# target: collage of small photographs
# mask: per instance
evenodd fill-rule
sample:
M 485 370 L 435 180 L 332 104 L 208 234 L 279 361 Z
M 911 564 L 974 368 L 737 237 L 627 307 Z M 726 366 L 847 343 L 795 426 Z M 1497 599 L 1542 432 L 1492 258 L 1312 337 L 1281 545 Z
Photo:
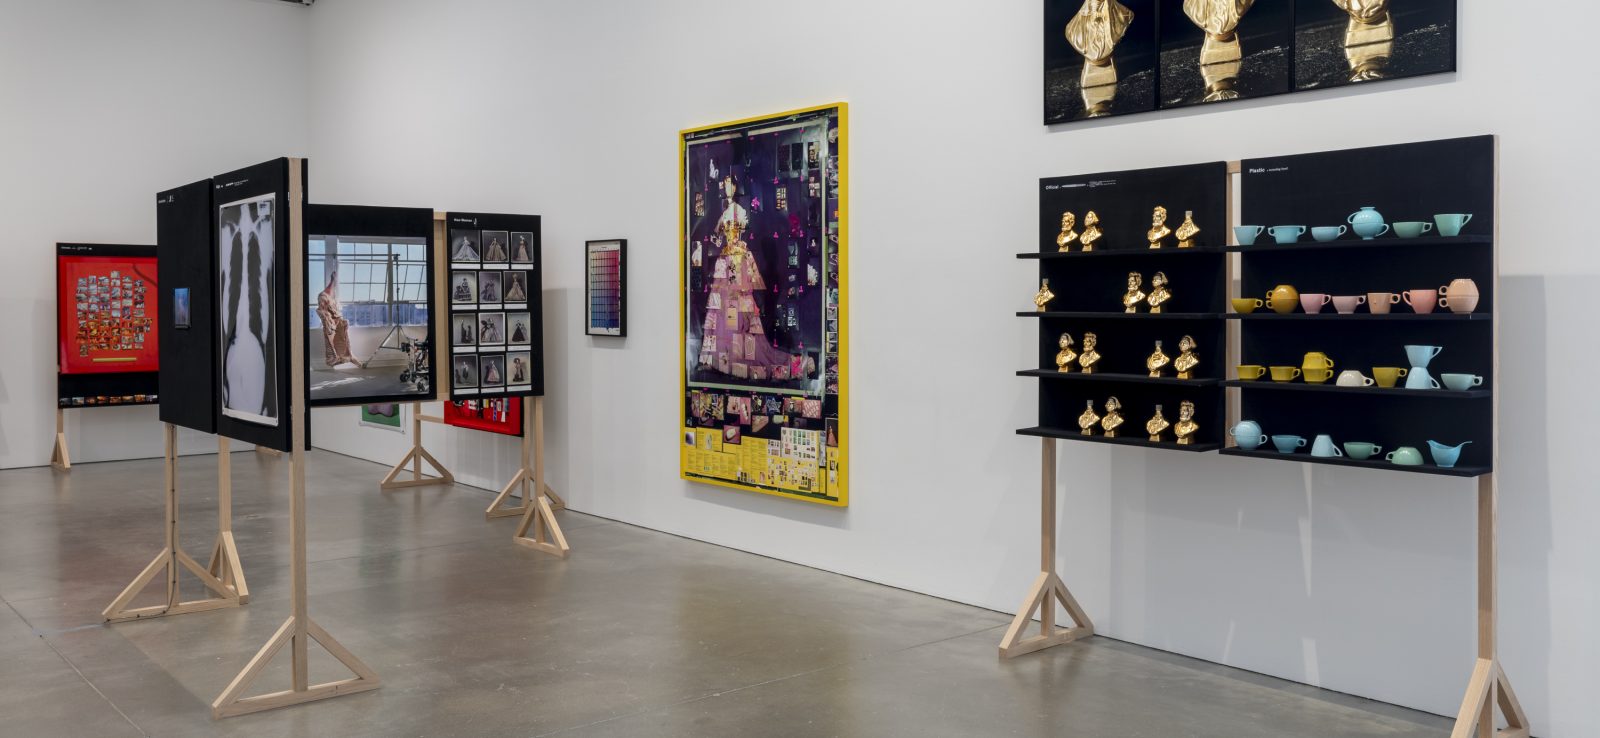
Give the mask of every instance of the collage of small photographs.
M 531 391 L 534 374 L 531 352 L 537 316 L 529 307 L 530 299 L 536 300 L 540 287 L 532 277 L 538 255 L 538 240 L 533 232 L 451 228 L 448 250 L 451 268 L 448 286 L 451 389 L 454 396 L 488 395 Z
M 143 280 L 115 269 L 104 275 L 79 276 L 76 282 L 77 318 L 76 340 L 79 357 L 91 357 L 94 352 L 139 351 L 154 327 L 154 310 L 147 311 L 147 289 Z

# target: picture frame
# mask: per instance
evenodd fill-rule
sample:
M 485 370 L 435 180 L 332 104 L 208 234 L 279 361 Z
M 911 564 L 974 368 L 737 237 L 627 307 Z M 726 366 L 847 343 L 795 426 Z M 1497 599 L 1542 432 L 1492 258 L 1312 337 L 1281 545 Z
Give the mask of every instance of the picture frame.
M 590 240 L 585 243 L 585 335 L 626 338 L 627 239 Z

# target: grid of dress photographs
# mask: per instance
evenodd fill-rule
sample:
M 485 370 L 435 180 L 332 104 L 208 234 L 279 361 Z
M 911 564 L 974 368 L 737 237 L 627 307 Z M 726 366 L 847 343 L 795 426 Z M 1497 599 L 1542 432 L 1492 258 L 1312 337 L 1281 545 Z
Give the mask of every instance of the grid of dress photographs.
M 532 355 L 538 312 L 539 287 L 535 270 L 538 255 L 537 236 L 532 232 L 450 227 L 448 249 L 450 268 L 448 287 L 451 396 L 489 396 L 532 392 L 536 369 Z
M 1053 124 L 1159 109 L 1168 109 L 1453 71 L 1456 57 L 1456 0 L 1068 0 L 1046 0 L 1044 23 L 1044 122 Z

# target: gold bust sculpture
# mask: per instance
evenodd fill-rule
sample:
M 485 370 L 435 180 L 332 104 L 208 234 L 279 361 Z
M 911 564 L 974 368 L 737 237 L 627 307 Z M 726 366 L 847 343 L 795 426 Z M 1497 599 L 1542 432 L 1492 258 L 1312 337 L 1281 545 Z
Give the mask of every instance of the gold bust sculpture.
M 1086 332 L 1083 337 L 1084 349 L 1077 359 L 1083 374 L 1093 374 L 1095 364 L 1103 357 L 1096 351 L 1097 341 L 1097 335 L 1091 332 Z
M 1166 429 L 1170 427 L 1170 423 L 1163 417 L 1163 406 L 1158 404 L 1155 408 L 1155 413 L 1147 422 L 1145 427 L 1148 434 L 1148 439 L 1153 442 L 1159 442 L 1163 440 L 1162 435 Z
M 1103 435 L 1108 438 L 1113 438 L 1117 436 L 1117 428 L 1124 423 L 1125 419 L 1120 412 L 1121 406 L 1119 399 L 1112 395 L 1105 403 L 1106 413 L 1100 423 L 1103 430 Z
M 1200 230 L 1193 220 L 1193 215 L 1192 211 L 1185 211 L 1185 219 L 1175 232 L 1175 234 L 1178 239 L 1178 248 L 1190 248 L 1195 246 L 1195 238 L 1200 232 Z
M 1184 400 L 1180 405 L 1180 420 L 1174 427 L 1178 445 L 1188 445 L 1192 444 L 1194 436 L 1199 429 L 1199 425 L 1194 421 L 1195 407 L 1191 401 Z
M 1164 303 L 1168 302 L 1173 296 L 1168 287 L 1168 280 L 1164 272 L 1156 272 L 1151 279 L 1152 288 L 1147 298 L 1147 303 L 1152 314 L 1160 314 Z
M 1172 234 L 1172 230 L 1165 225 L 1168 215 L 1166 208 L 1158 205 L 1153 211 L 1152 220 L 1152 226 L 1146 235 L 1151 249 L 1161 249 L 1163 240 Z
M 1389 12 L 1389 0 L 1333 0 L 1334 4 L 1349 15 L 1343 46 L 1350 47 L 1378 43 L 1392 42 L 1394 37 L 1394 26 L 1392 16 Z
M 1157 339 L 1153 353 L 1147 359 L 1145 364 L 1151 378 L 1158 378 L 1162 376 L 1162 371 L 1172 360 L 1163 352 L 1163 342 Z
M 1193 23 L 1206 33 L 1201 49 L 1200 64 L 1205 65 L 1241 60 L 1242 55 L 1236 30 L 1242 17 L 1253 5 L 1254 0 L 1183 0 L 1183 11 Z
M 1062 333 L 1058 340 L 1059 351 L 1055 358 L 1058 372 L 1069 373 L 1073 362 L 1077 360 L 1079 354 L 1071 348 L 1075 343 L 1070 333 Z
M 1181 338 L 1179 346 L 1180 354 L 1174 361 L 1173 365 L 1176 370 L 1178 379 L 1193 379 L 1193 370 L 1199 365 L 1199 359 L 1195 353 L 1196 343 L 1192 336 L 1186 335 Z
M 1082 435 L 1088 436 L 1093 435 L 1093 429 L 1099 422 L 1102 418 L 1095 411 L 1093 404 L 1093 400 L 1088 400 L 1086 410 L 1078 417 L 1078 424 Z
M 1075 217 L 1073 213 L 1069 212 L 1064 212 L 1062 216 L 1061 225 L 1061 231 L 1056 240 L 1059 252 L 1066 252 L 1070 251 L 1070 245 L 1079 239 L 1079 234 L 1074 231 Z
M 1105 234 L 1098 228 L 1099 220 L 1097 213 L 1091 210 L 1086 213 L 1084 220 L 1085 227 L 1079 240 L 1083 247 L 1081 251 L 1088 252 L 1093 251 L 1096 243 L 1102 239 Z
M 1116 0 L 1084 0 L 1082 5 L 1065 27 L 1065 37 L 1069 44 L 1085 58 L 1079 84 L 1085 89 L 1117 83 L 1117 75 L 1112 56 L 1115 47 L 1126 32 L 1134 17 L 1134 13 Z M 1090 99 L 1086 91 L 1085 100 Z
M 1048 303 L 1055 298 L 1055 294 L 1049 289 L 1048 279 L 1043 279 L 1039 290 L 1034 297 L 1037 312 L 1046 312 Z
M 1123 299 L 1123 305 L 1126 313 L 1136 313 L 1139 305 L 1144 302 L 1147 296 L 1142 289 L 1143 279 L 1142 274 L 1135 272 L 1130 272 L 1127 279 L 1128 289 Z

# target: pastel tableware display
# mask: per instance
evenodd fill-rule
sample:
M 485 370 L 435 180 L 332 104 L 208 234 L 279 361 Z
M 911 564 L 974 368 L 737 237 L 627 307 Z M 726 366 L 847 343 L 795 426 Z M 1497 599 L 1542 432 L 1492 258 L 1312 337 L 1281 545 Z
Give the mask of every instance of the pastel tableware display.
M 1271 366 L 1270 373 L 1273 381 L 1278 382 L 1290 382 L 1297 378 L 1301 375 L 1301 369 L 1296 367 L 1288 366 Z
M 1266 305 L 1276 313 L 1286 315 L 1292 313 L 1299 302 L 1299 292 L 1291 285 L 1278 285 L 1267 293 L 1265 301 Z
M 1253 381 L 1258 379 L 1262 376 L 1267 373 L 1266 367 L 1259 365 L 1238 365 L 1237 370 L 1238 379 L 1246 381 Z
M 1316 436 L 1311 448 L 1310 454 L 1315 457 L 1327 458 L 1334 457 L 1343 457 L 1344 453 L 1340 451 L 1328 434 L 1321 434 Z
M 1440 383 L 1432 377 L 1427 369 L 1423 367 L 1413 367 L 1409 372 L 1404 385 L 1406 389 L 1425 390 L 1432 389 L 1436 390 L 1441 388 Z
M 1463 447 L 1472 441 L 1468 441 L 1452 446 L 1442 444 L 1429 439 L 1428 444 L 1432 456 L 1436 465 L 1443 468 L 1453 468 L 1459 459 Z
M 1344 235 L 1348 230 L 1346 226 L 1342 225 L 1338 226 L 1332 226 L 1312 227 L 1311 233 L 1315 241 L 1324 242 L 1332 241 Z
M 1347 221 L 1355 233 L 1366 241 L 1385 234 L 1391 229 L 1382 216 L 1373 206 L 1363 206 L 1360 210 L 1347 217 Z
M 1309 384 L 1321 384 L 1326 382 L 1333 377 L 1333 371 L 1328 369 L 1312 368 L 1302 370 L 1304 381 Z
M 1273 237 L 1278 244 L 1291 244 L 1297 242 L 1299 237 L 1304 234 L 1307 230 L 1306 226 L 1300 225 L 1278 225 L 1267 229 L 1267 233 Z
M 1398 367 L 1373 367 L 1373 376 L 1377 385 L 1382 388 L 1391 388 L 1395 387 L 1399 379 L 1406 377 L 1409 372 L 1407 369 Z
M 1396 293 L 1380 292 L 1371 292 L 1366 295 L 1369 312 L 1373 314 L 1390 314 L 1391 306 L 1401 302 L 1401 295 Z
M 1359 370 L 1349 369 L 1341 372 L 1336 381 L 1336 386 L 1347 387 L 1369 387 L 1375 385 L 1375 380 L 1369 377 L 1362 375 Z
M 1331 299 L 1329 295 L 1321 293 L 1305 293 L 1300 296 L 1300 303 L 1304 311 L 1308 314 L 1316 314 L 1320 312 L 1321 308 L 1329 303 Z
M 1414 238 L 1432 231 L 1434 227 L 1432 223 L 1421 221 L 1406 221 L 1392 223 L 1393 230 L 1396 235 L 1401 238 Z
M 1472 218 L 1472 214 L 1435 214 L 1434 219 L 1440 235 L 1446 237 L 1454 237 L 1459 235 L 1462 229 Z
M 1432 358 L 1437 357 L 1443 350 L 1441 346 L 1418 345 L 1405 345 L 1405 352 L 1412 368 L 1427 368 Z
M 1437 302 L 1438 294 L 1436 290 L 1409 290 L 1402 293 L 1404 302 L 1418 314 L 1428 314 L 1432 312 Z
M 1462 373 L 1443 373 L 1440 377 L 1445 387 L 1455 391 L 1466 391 L 1481 385 L 1484 380 L 1481 376 Z
M 1332 296 L 1331 302 L 1338 314 L 1351 314 L 1355 312 L 1356 308 L 1363 304 L 1367 304 L 1368 298 L 1363 295 L 1348 295 L 1344 296 Z
M 1397 465 L 1416 466 L 1423 464 L 1423 458 L 1421 452 L 1415 447 L 1404 446 L 1385 454 L 1385 460 Z
M 1272 442 L 1280 453 L 1294 453 L 1295 450 L 1306 446 L 1307 442 L 1305 438 L 1295 435 L 1273 435 L 1271 438 Z
M 1238 244 L 1247 246 L 1253 245 L 1261 233 L 1265 230 L 1264 226 L 1243 225 L 1233 227 L 1233 232 Z
M 1264 300 L 1253 298 L 1233 298 L 1231 302 L 1235 312 L 1242 314 L 1249 314 L 1262 307 L 1266 304 Z
M 1348 457 L 1355 460 L 1366 460 L 1375 454 L 1381 453 L 1383 447 L 1367 442 L 1347 442 L 1342 445 L 1345 452 Z
M 1268 439 L 1257 422 L 1245 420 L 1237 424 L 1228 431 L 1238 446 L 1247 450 L 1253 450 L 1266 443 Z
M 1465 278 L 1453 279 L 1447 286 L 1439 288 L 1438 306 L 1459 314 L 1472 313 L 1478 305 L 1480 297 L 1477 286 L 1473 280 Z

